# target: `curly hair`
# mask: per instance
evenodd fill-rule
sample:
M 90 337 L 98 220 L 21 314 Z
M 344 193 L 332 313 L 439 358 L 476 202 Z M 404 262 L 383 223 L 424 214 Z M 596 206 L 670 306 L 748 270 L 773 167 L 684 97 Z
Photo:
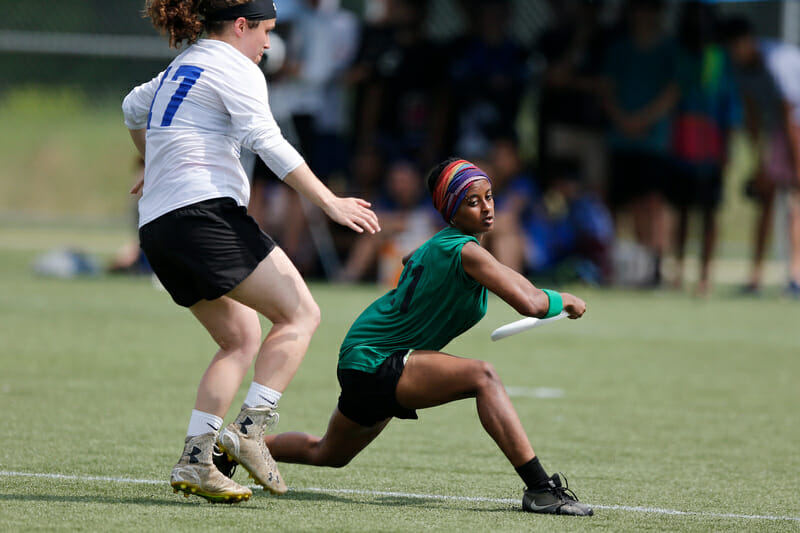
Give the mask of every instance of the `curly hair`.
M 218 21 L 210 22 L 206 21 L 207 15 L 223 8 L 245 3 L 250 0 L 145 0 L 145 15 L 150 18 L 155 28 L 169 37 L 169 47 L 179 48 L 185 40 L 188 45 L 196 42 L 204 31 L 208 33 L 217 33 L 221 31 L 227 21 Z M 254 27 L 252 21 L 249 26 Z

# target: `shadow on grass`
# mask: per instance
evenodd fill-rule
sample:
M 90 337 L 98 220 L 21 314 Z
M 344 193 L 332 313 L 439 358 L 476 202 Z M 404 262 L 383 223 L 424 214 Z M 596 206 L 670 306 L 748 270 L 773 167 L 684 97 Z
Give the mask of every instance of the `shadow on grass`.
M 222 508 L 233 507 L 240 509 L 247 509 L 263 511 L 263 508 L 247 507 L 245 502 L 238 504 L 213 504 L 199 497 L 184 498 L 177 495 L 173 498 L 165 495 L 155 494 L 151 497 L 132 497 L 110 496 L 84 495 L 27 494 L 0 494 L 0 501 L 19 502 L 68 503 L 101 504 L 125 504 L 155 506 L 168 506 L 192 504 L 205 505 L 211 505 Z
M 346 494 L 330 494 L 317 491 L 299 490 L 292 490 L 278 498 L 278 500 L 288 500 L 301 502 L 305 501 L 312 502 L 327 502 L 343 504 L 366 505 L 394 507 L 407 507 L 412 506 L 429 508 L 434 506 L 442 509 L 481 512 L 506 512 L 518 510 L 512 506 L 486 507 L 465 507 L 457 505 L 448 500 L 397 495 L 375 495 L 375 496 L 355 494 L 351 496 Z M 275 497 L 264 493 L 263 497 Z M 257 493 L 253 493 L 255 498 Z

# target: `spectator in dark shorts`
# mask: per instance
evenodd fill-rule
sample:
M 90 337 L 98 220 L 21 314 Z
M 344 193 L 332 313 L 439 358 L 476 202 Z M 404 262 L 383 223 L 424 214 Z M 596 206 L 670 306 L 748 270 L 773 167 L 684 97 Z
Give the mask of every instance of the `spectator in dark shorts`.
M 452 102 L 450 127 L 455 131 L 452 151 L 483 159 L 489 156 L 493 132 L 513 125 L 517 117 L 528 79 L 527 52 L 514 38 L 511 29 L 513 8 L 511 0 L 463 0 L 462 4 L 468 23 L 468 33 L 450 45 L 451 57 L 447 64 L 449 92 Z
M 750 280 L 744 290 L 749 293 L 760 292 L 764 261 L 776 200 L 785 202 L 787 211 L 788 235 L 788 265 L 786 293 L 793 298 L 800 298 L 800 48 L 793 44 L 756 38 L 751 25 L 746 19 L 734 17 L 725 22 L 725 38 L 735 65 L 744 105 L 746 129 L 758 152 L 757 173 L 748 191 L 757 202 L 759 207 Z
M 594 0 L 549 0 L 548 4 L 553 15 L 553 21 L 536 40 L 532 56 L 535 63 L 543 65 L 537 105 L 537 157 L 541 175 L 550 175 L 549 164 L 559 158 L 575 158 L 582 166 L 581 174 L 586 177 L 588 187 L 605 196 L 607 157 L 604 136 L 606 118 L 600 105 L 598 81 L 602 72 L 602 60 L 611 32 L 601 21 L 605 3 Z
M 660 260 L 667 247 L 669 238 L 668 215 L 665 193 L 668 176 L 666 167 L 668 151 L 671 115 L 678 97 L 676 78 L 676 44 L 663 33 L 661 15 L 662 2 L 658 0 L 629 0 L 622 9 L 627 17 L 626 31 L 609 45 L 604 60 L 605 91 L 603 104 L 610 121 L 608 139 L 610 151 L 610 164 L 607 198 L 617 225 L 619 212 L 625 208 L 630 210 L 633 220 L 633 230 L 637 242 L 647 248 L 654 257 L 655 268 L 649 284 L 660 285 Z
M 669 199 L 676 209 L 678 215 L 675 245 L 678 269 L 673 285 L 680 288 L 683 281 L 683 264 L 689 224 L 689 214 L 692 207 L 699 208 L 702 218 L 700 269 L 696 293 L 702 297 L 710 292 L 710 268 L 716 242 L 717 228 L 716 216 L 723 192 L 723 172 L 727 161 L 730 133 L 742 124 L 742 112 L 739 95 L 730 60 L 725 50 L 715 43 L 716 20 L 713 6 L 699 1 L 691 1 L 683 5 L 679 24 L 678 79 L 681 94 L 673 124 L 672 142 L 673 170 L 669 185 Z
M 386 18 L 379 27 L 374 27 L 365 33 L 352 73 L 359 81 L 359 94 L 355 120 L 356 147 L 376 142 L 385 160 L 409 159 L 428 166 L 442 149 L 445 137 L 448 102 L 444 79 L 446 61 L 443 52 L 443 47 L 426 36 L 424 23 L 429 2 L 422 0 L 387 0 L 386 5 Z

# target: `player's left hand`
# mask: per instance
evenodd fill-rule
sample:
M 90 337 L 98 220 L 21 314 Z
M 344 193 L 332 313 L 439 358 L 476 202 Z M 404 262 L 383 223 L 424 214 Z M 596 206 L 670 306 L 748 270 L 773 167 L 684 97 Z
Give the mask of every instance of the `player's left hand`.
M 327 215 L 333 220 L 340 224 L 350 228 L 358 233 L 362 233 L 366 231 L 373 234 L 381 230 L 377 216 L 370 208 L 372 204 L 360 198 L 341 198 L 337 197 L 329 206 L 327 210 Z
M 132 188 L 130 189 L 129 193 L 133 195 L 137 194 L 141 191 L 143 187 L 143 183 L 144 179 L 140 178 Z

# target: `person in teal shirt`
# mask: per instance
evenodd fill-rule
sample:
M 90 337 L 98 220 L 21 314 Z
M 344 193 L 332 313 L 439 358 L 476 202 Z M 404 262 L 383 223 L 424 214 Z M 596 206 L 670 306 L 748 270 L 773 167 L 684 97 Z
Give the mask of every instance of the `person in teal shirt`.
M 405 266 L 396 287 L 372 303 L 354 322 L 341 345 L 337 372 L 342 391 L 324 437 L 295 432 L 264 436 L 266 444 L 277 461 L 322 466 L 343 467 L 380 434 L 392 418 L 417 419 L 416 411 L 467 398 L 475 398 L 480 421 L 526 483 L 522 504 L 524 511 L 589 516 L 594 511 L 575 497 L 556 474 L 549 477 L 540 464 L 501 381 L 491 363 L 451 355 L 440 351 L 453 339 L 473 326 L 486 314 L 488 289 L 526 316 L 551 317 L 565 310 L 573 320 L 585 314 L 585 302 L 572 294 L 538 289 L 519 273 L 501 264 L 480 245 L 479 237 L 492 229 L 494 221 L 494 203 L 490 180 L 484 171 L 464 160 L 451 158 L 433 168 L 427 178 L 434 205 L 449 225 L 404 259 Z

